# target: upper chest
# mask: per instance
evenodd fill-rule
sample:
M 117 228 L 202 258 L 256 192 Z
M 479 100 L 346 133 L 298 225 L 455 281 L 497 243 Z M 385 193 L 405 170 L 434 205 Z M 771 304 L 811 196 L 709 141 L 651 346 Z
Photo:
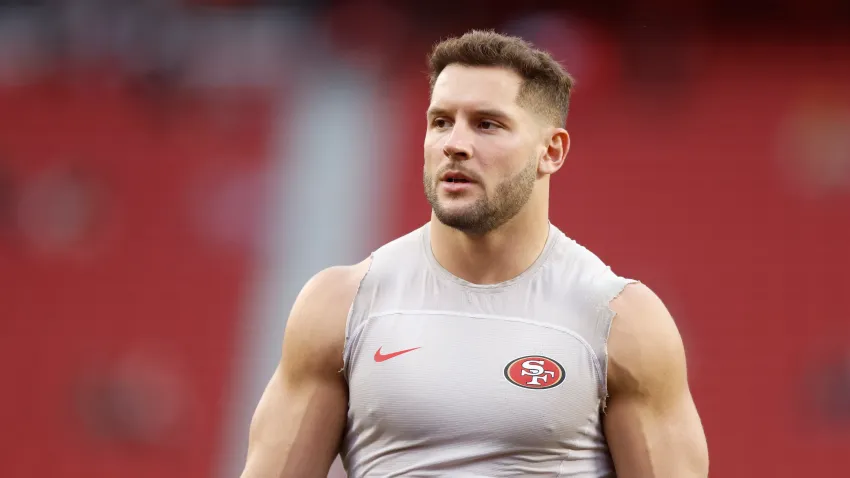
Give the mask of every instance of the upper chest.
M 484 431 L 494 429 L 510 430 L 514 437 L 538 440 L 542 434 L 557 439 L 585 427 L 597 418 L 600 395 L 601 374 L 596 357 L 582 337 L 569 330 L 555 327 L 523 317 L 503 317 L 421 311 L 414 313 L 398 313 L 369 318 L 356 338 L 349 366 L 350 418 L 363 420 L 382 429 L 419 430 L 424 433 L 450 430 Z

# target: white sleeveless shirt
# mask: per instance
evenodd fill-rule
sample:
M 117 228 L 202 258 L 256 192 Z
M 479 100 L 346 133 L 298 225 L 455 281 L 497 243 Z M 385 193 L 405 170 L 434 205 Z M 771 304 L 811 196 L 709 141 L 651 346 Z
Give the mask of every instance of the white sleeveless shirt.
M 533 265 L 514 279 L 499 284 L 476 285 L 455 277 L 437 263 L 430 246 L 430 223 L 376 250 L 352 305 L 347 322 L 343 372 L 349 387 L 349 405 L 341 456 L 349 477 L 557 477 L 608 478 L 615 476 L 600 420 L 606 396 L 606 342 L 614 314 L 608 305 L 632 280 L 617 276 L 599 258 L 552 226 L 545 247 Z

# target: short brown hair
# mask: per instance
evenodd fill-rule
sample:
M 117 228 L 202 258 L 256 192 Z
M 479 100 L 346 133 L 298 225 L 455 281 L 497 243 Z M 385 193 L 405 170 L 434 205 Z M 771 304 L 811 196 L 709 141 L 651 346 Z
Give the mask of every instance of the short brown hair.
M 523 80 L 517 100 L 521 104 L 539 113 L 559 127 L 565 126 L 574 81 L 568 72 L 547 52 L 537 49 L 530 43 L 520 38 L 496 33 L 492 31 L 472 30 L 464 35 L 444 40 L 435 45 L 428 58 L 430 85 L 431 92 L 440 73 L 450 64 L 458 64 L 466 66 L 491 66 L 508 68 L 517 73 Z

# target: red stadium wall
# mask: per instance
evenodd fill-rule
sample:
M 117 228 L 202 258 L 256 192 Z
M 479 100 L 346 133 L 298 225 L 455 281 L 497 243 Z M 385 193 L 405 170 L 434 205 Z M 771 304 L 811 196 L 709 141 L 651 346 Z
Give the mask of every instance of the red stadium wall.
M 269 116 L 263 101 L 241 95 L 224 110 L 221 102 L 199 97 L 176 103 L 114 88 L 115 83 L 96 84 L 90 77 L 83 87 L 64 84 L 0 89 L 0 179 L 4 180 L 0 227 L 0 298 L 3 332 L 0 336 L 0 369 L 5 383 L 0 418 L 6 431 L 0 445 L 4 475 L 36 477 L 208 477 L 220 443 L 219 431 L 234 344 L 234 326 L 240 315 L 251 253 L 252 207 L 258 203 L 245 195 L 246 181 L 263 166 Z
M 579 81 L 568 126 L 574 142 L 567 164 L 553 181 L 552 219 L 569 235 L 598 254 L 621 274 L 642 279 L 664 299 L 679 323 L 688 346 L 693 391 L 704 421 L 712 456 L 712 477 L 725 478 L 831 476 L 846 467 L 850 436 L 847 410 L 850 400 L 827 406 L 819 396 L 839 390 L 812 385 L 821 382 L 818 370 L 850 349 L 850 323 L 841 299 L 850 287 L 850 141 L 850 81 L 849 49 L 805 48 L 694 44 L 686 56 L 699 58 L 702 66 L 691 68 L 688 80 L 674 90 L 663 84 L 632 84 L 627 76 L 604 75 Z M 418 226 L 427 217 L 428 207 L 421 192 L 421 139 L 427 96 L 423 79 L 414 68 L 409 80 L 412 116 L 408 132 L 410 154 L 392 237 Z M 617 72 L 617 52 L 609 52 L 609 62 L 595 71 Z

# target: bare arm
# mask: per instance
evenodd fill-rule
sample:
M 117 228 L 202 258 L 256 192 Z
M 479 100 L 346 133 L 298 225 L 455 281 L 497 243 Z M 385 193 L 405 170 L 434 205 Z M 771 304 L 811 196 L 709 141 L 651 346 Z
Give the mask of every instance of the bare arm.
M 258 404 L 250 427 L 248 455 L 242 478 L 325 478 L 337 453 L 345 424 L 347 407 L 347 387 L 341 374 L 346 316 L 366 267 L 364 263 L 356 266 L 330 268 L 318 274 L 307 283 L 296 300 L 287 323 L 282 349 L 281 359 Z
M 708 474 L 708 456 L 706 440 L 699 416 L 688 387 L 684 346 L 674 321 L 662 303 L 648 288 L 641 284 L 632 284 L 611 304 L 617 315 L 613 322 L 609 342 L 609 399 L 604 425 L 618 478 L 706 478 Z

